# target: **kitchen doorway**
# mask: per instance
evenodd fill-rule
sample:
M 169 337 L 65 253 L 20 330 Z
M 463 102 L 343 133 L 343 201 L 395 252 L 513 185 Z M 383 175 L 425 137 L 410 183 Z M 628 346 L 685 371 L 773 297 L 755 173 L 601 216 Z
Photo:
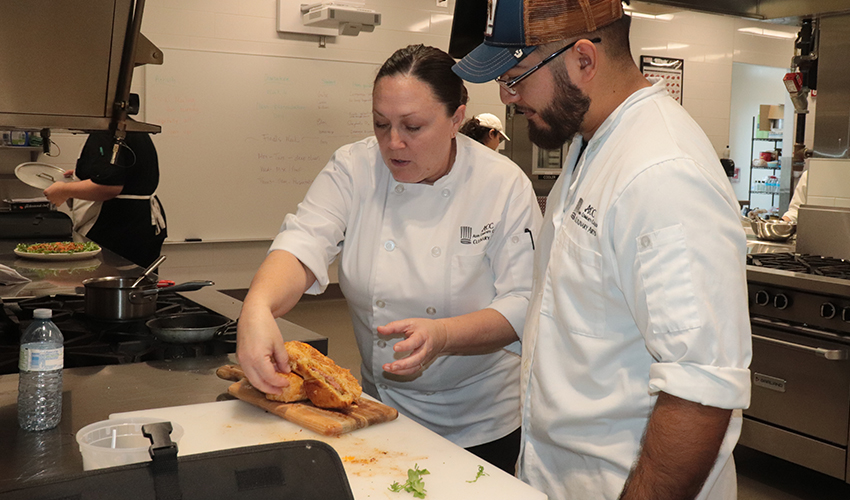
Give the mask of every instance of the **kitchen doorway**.
M 751 200 L 750 208 L 773 209 L 781 215 L 787 208 L 790 198 L 790 155 L 793 151 L 794 131 L 794 109 L 782 80 L 788 69 L 741 63 L 733 63 L 732 78 L 729 145 L 731 157 L 737 170 L 737 178 L 730 178 L 738 200 Z M 785 106 L 780 132 L 771 135 L 776 141 L 764 141 L 754 129 L 754 120 L 756 127 L 761 105 Z M 763 167 L 750 171 L 753 158 L 763 151 L 781 148 L 781 156 L 775 160 L 781 163 L 781 168 L 774 171 Z M 779 193 L 763 192 L 762 181 L 774 174 L 780 181 Z

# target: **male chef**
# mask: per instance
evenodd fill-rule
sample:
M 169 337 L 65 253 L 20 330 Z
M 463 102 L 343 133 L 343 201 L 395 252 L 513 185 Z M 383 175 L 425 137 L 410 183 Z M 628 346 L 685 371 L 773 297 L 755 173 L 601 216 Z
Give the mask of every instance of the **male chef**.
M 628 38 L 630 22 L 618 0 L 494 0 L 484 42 L 455 66 L 455 72 L 468 81 L 479 83 L 497 79 L 503 103 L 512 104 L 528 118 L 530 139 L 542 148 L 554 148 L 571 141 L 563 172 L 548 198 L 546 214 L 535 258 L 535 284 L 522 341 L 523 445 L 518 466 L 518 477 L 548 494 L 550 499 L 736 499 L 736 476 L 732 453 L 742 426 L 740 410 L 749 404 L 751 343 L 745 279 L 745 236 L 738 218 L 738 204 L 711 142 L 687 112 L 667 94 L 664 82 L 645 79 L 632 59 Z

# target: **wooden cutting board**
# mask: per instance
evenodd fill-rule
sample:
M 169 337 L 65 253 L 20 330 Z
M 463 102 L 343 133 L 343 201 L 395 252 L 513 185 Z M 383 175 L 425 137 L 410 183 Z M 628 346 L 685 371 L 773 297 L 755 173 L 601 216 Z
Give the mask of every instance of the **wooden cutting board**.
M 216 370 L 219 377 L 228 380 L 239 380 L 228 387 L 228 393 L 237 398 L 317 433 L 327 436 L 335 436 L 366 427 L 396 419 L 398 415 L 398 411 L 379 402 L 361 397 L 351 408 L 344 410 L 333 410 L 318 408 L 308 401 L 291 403 L 285 403 L 268 400 L 262 392 L 251 386 L 238 366 L 227 365 Z

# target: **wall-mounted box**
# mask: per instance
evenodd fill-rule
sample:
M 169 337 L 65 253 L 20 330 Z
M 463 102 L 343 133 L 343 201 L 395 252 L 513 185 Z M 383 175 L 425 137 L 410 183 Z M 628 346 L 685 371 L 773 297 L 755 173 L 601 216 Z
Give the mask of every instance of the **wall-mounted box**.
M 784 119 L 784 105 L 771 105 L 761 104 L 759 112 L 759 131 L 764 132 L 769 132 L 773 129 L 781 129 L 781 125 L 777 124 L 776 120 L 780 120 Z

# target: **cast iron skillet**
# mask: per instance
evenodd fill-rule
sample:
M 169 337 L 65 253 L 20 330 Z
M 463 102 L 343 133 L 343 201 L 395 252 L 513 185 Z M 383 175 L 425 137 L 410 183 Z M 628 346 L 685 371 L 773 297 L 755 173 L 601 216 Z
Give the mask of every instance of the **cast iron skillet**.
M 161 317 L 149 320 L 145 323 L 151 330 L 155 337 L 165 342 L 174 343 L 187 343 L 204 342 L 210 340 L 215 336 L 223 333 L 234 322 L 227 318 L 217 314 L 200 312 L 202 313 L 179 314 Z

